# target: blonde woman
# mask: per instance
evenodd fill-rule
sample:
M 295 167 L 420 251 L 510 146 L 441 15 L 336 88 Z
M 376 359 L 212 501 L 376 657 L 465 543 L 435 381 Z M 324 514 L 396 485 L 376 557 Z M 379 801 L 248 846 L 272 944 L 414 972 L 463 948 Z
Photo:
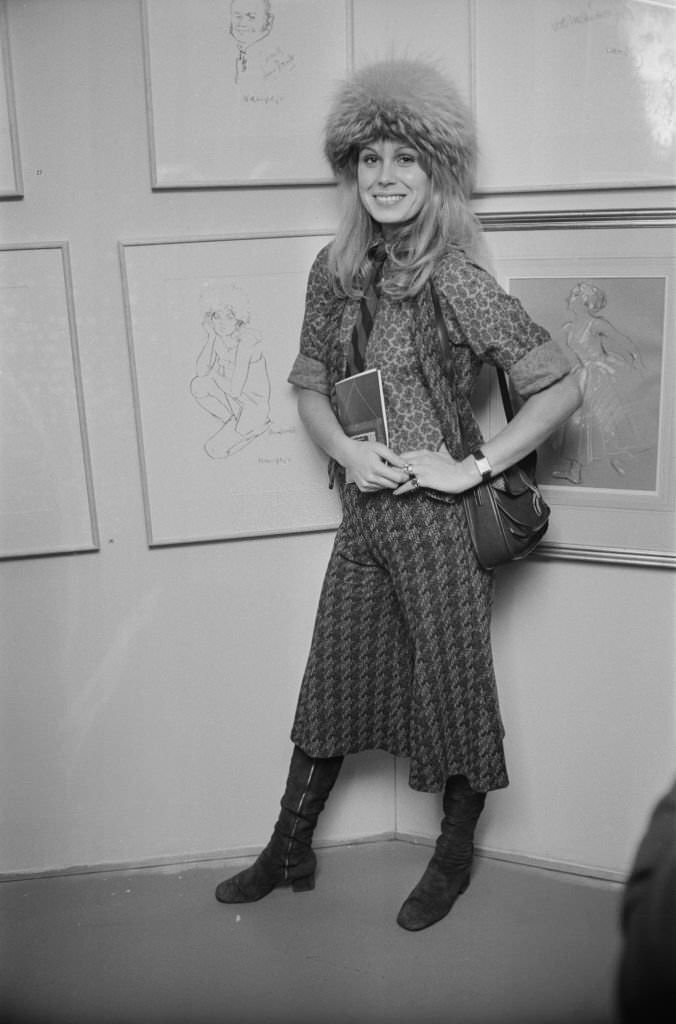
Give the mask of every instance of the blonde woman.
M 327 118 L 325 151 L 343 194 L 343 218 L 334 241 L 319 253 L 310 272 L 299 353 L 288 379 L 297 387 L 300 415 L 315 442 L 330 457 L 344 512 L 327 569 L 291 735 L 294 747 L 281 813 L 268 846 L 251 867 L 219 885 L 216 898 L 227 903 L 255 901 L 283 883 L 297 890 L 314 887 L 316 859 L 311 844 L 315 824 L 346 755 L 377 748 L 408 760 L 411 789 L 442 794 L 443 819 L 433 858 L 396 917 L 402 928 L 416 932 L 443 918 L 470 882 L 474 829 L 488 792 L 508 785 L 490 636 L 493 578 L 476 561 L 458 496 L 531 451 L 574 411 L 581 398 L 567 358 L 542 328 L 469 257 L 478 229 L 469 207 L 477 148 L 471 117 L 452 84 L 432 66 L 419 61 L 385 61 L 362 69 L 340 87 Z M 335 384 L 358 365 L 356 352 L 367 328 L 366 307 L 380 294 L 363 356 L 365 366 L 381 370 L 389 424 L 389 445 L 347 437 L 335 413 Z M 502 366 L 525 401 L 512 423 L 484 442 L 471 411 L 470 394 L 483 362 Z M 441 368 L 431 286 L 435 289 L 454 350 L 455 390 Z M 460 420 L 467 447 L 460 443 Z

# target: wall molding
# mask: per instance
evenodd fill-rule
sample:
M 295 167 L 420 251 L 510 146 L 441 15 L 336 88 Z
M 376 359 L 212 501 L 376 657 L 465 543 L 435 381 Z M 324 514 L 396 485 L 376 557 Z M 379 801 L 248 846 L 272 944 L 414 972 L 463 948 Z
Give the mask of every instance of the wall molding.
M 190 867 L 197 867 L 232 861 L 246 860 L 256 856 L 261 852 L 261 846 L 248 846 L 233 849 L 121 862 L 84 865 L 38 871 L 0 873 L 0 884 L 8 882 L 22 882 L 41 879 L 95 874 L 128 873 L 144 870 L 168 872 L 180 871 Z M 488 847 L 477 846 L 475 852 L 478 857 L 506 862 L 525 867 L 557 872 L 582 878 L 616 884 L 624 884 L 625 876 L 618 872 L 593 866 L 529 856 L 513 851 L 503 851 Z M 317 840 L 312 844 L 316 850 L 386 842 L 402 842 L 433 848 L 436 841 L 431 837 L 413 833 L 385 832 L 351 839 L 333 839 Z

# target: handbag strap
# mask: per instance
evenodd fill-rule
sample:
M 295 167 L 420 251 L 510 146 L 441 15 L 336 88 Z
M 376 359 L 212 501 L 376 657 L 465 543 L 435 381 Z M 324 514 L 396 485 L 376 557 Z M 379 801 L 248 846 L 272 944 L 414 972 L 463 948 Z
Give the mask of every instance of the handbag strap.
M 447 373 L 457 402 L 455 375 L 453 369 L 450 341 L 445 321 L 442 314 L 438 294 L 430 278 L 430 289 L 434 309 L 436 328 L 440 343 L 442 358 L 447 368 Z M 502 402 L 507 422 L 513 418 L 514 414 L 506 373 L 499 367 L 495 367 L 499 385 Z

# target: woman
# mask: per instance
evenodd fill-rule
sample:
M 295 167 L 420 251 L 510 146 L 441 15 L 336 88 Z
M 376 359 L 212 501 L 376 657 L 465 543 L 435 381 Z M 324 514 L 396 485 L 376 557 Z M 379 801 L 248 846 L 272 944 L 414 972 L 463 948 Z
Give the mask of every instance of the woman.
M 451 84 L 434 68 L 416 61 L 385 61 L 360 70 L 339 90 L 327 121 L 325 151 L 341 187 L 346 210 L 334 242 L 319 253 L 310 272 L 300 350 L 289 378 L 298 388 L 299 414 L 314 440 L 329 456 L 342 493 L 343 515 L 327 570 L 292 732 L 294 747 L 281 813 L 270 842 L 253 866 L 218 886 L 216 897 L 226 903 L 258 900 L 279 884 L 291 883 L 296 891 L 314 887 L 315 856 L 310 846 L 314 827 L 346 754 L 376 747 L 410 759 L 409 784 L 415 790 L 443 793 L 443 827 L 429 866 L 398 914 L 399 925 L 419 931 L 443 917 L 469 883 L 474 829 L 488 791 L 507 785 L 502 728 L 491 657 L 490 620 L 493 581 L 474 556 L 458 495 L 530 452 L 573 412 L 581 400 L 565 354 L 489 276 L 470 261 L 462 247 L 473 243 L 477 230 L 469 208 L 476 148 L 470 117 Z M 389 424 L 389 445 L 347 437 L 335 416 L 333 402 L 335 383 L 360 365 L 346 355 L 363 332 L 361 295 L 370 298 L 372 272 L 380 257 L 385 254 L 377 313 L 368 342 L 366 366 L 381 369 Z M 483 361 L 502 366 L 526 402 L 511 423 L 484 445 L 469 405 L 473 384 Z M 453 344 L 457 408 L 441 366 L 430 286 L 433 282 Z M 460 444 L 459 418 L 469 449 Z

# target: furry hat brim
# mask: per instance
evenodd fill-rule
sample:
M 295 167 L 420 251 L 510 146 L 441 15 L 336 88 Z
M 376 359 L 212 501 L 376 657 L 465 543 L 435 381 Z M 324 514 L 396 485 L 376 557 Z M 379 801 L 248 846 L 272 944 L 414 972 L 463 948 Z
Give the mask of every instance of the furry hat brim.
M 335 96 L 326 121 L 324 151 L 336 177 L 350 177 L 356 174 L 357 155 L 360 148 L 378 139 L 395 139 L 407 142 L 418 151 L 431 174 L 438 170 L 449 171 L 463 194 L 469 196 L 473 187 L 477 153 L 476 135 L 471 113 L 453 83 L 432 65 L 419 60 L 389 59 L 360 69 L 340 87 Z

